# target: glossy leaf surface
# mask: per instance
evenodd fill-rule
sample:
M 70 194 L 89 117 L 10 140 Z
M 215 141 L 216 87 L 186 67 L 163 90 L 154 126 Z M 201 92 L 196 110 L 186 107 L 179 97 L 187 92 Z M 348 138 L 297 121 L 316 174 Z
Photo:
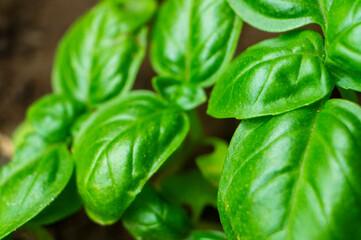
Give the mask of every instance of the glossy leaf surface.
M 74 173 L 72 177 L 64 189 L 54 201 L 41 212 L 30 222 L 41 225 L 47 225 L 55 223 L 71 215 L 80 210 L 83 204 L 77 190 L 76 180 Z
M 206 101 L 207 97 L 205 92 L 203 88 L 192 85 L 186 84 L 181 81 L 173 80 L 175 79 L 161 77 L 153 78 L 153 85 L 155 90 L 166 100 L 170 103 L 175 105 L 185 110 L 191 110 L 197 107 Z
M 78 188 L 84 201 L 87 212 L 94 221 L 103 224 L 109 224 L 118 220 L 124 211 L 131 203 L 147 181 L 180 145 L 186 136 L 189 128 L 189 121 L 187 116 L 177 108 L 172 108 L 162 101 L 151 92 L 135 92 L 102 108 L 88 119 L 75 141 L 74 151 L 76 162 Z
M 276 1 L 272 0 L 228 0 L 229 4 L 240 17 L 246 22 L 255 27 L 265 31 L 276 32 L 281 32 L 293 29 L 312 23 L 317 23 L 324 27 L 328 16 L 328 10 L 333 0 L 280 0 Z
M 225 0 L 167 0 L 161 7 L 157 17 L 152 35 L 151 56 L 152 64 L 157 73 L 163 76 L 172 77 L 179 80 L 203 86 L 210 86 L 215 82 L 217 75 L 222 69 L 231 59 L 234 53 L 238 38 L 240 34 L 241 25 L 240 21 L 229 7 Z
M 208 206 L 216 207 L 217 203 L 217 189 L 212 185 L 205 180 L 198 170 L 191 170 L 186 172 L 170 176 L 170 177 L 163 181 L 161 187 L 161 191 L 164 197 L 179 204 L 188 205 L 191 209 L 193 222 L 198 221 L 204 209 Z
M 74 121 L 77 116 L 82 110 L 80 106 L 74 103 L 65 97 L 61 95 L 50 94 L 42 98 L 34 103 L 29 109 L 27 113 L 27 120 L 33 127 L 35 131 L 45 138 L 51 141 L 64 141 L 70 134 L 70 127 Z
M 326 36 L 327 42 L 327 50 L 328 56 L 327 61 L 329 69 L 336 79 L 338 85 L 346 89 L 351 89 L 361 91 L 361 82 L 360 78 L 361 72 L 361 47 L 360 43 L 361 33 L 361 1 L 357 0 L 334 0 L 330 10 L 330 17 L 328 23 L 328 28 Z
M 126 5 L 113 3 L 109 1 L 102 2 L 94 8 L 77 22 L 69 31 L 63 39 L 58 48 L 53 71 L 53 87 L 57 93 L 61 93 L 73 99 L 88 105 L 94 105 L 106 101 L 127 91 L 132 87 L 139 66 L 144 56 L 146 45 L 146 30 L 138 31 L 139 27 L 150 19 L 155 9 L 155 2 L 151 0 L 143 0 L 141 1 L 128 1 Z M 138 7 L 131 7 L 134 5 Z
M 221 218 L 228 239 L 292 239 L 299 240 L 310 239 L 314 240 L 339 239 L 361 239 L 361 209 L 360 205 L 361 195 L 361 108 L 357 105 L 344 100 L 329 100 L 325 105 L 319 103 L 294 111 L 279 116 L 256 119 L 242 122 L 233 137 L 221 179 L 218 198 L 218 205 Z
M 211 96 L 208 109 L 208 113 L 213 116 L 219 118 L 225 118 L 234 117 L 240 119 L 244 119 L 267 115 L 274 115 L 295 109 L 312 103 L 322 98 L 332 90 L 333 86 L 331 82 L 323 60 L 325 54 L 324 50 L 322 37 L 318 34 L 312 31 L 293 31 L 277 38 L 264 41 L 250 48 L 236 59 L 221 76 L 214 89 Z
M 73 168 L 73 161 L 65 145 L 55 145 L 50 147 L 39 156 L 35 158 L 24 161 L 17 161 L 11 162 L 0 169 L 0 239 L 19 227 L 28 221 L 36 215 L 54 200 L 64 188 L 70 179 Z
M 203 141 L 203 145 L 208 145 L 213 147 L 213 152 L 203 155 L 196 157 L 196 163 L 201 172 L 205 179 L 206 179 L 214 185 L 218 187 L 219 181 L 220 180 L 224 162 L 228 151 L 228 146 L 227 142 L 222 139 L 216 138 L 208 138 Z
M 224 240 L 226 239 L 226 235 L 222 232 L 211 230 L 205 230 L 201 231 L 200 230 L 192 232 L 191 236 L 186 239 L 189 240 Z
M 189 233 L 191 224 L 186 212 L 182 208 L 180 205 L 172 204 L 160 197 L 154 189 L 147 184 L 142 191 L 126 211 L 121 219 L 128 230 L 136 239 L 151 240 L 174 240 L 183 239 Z

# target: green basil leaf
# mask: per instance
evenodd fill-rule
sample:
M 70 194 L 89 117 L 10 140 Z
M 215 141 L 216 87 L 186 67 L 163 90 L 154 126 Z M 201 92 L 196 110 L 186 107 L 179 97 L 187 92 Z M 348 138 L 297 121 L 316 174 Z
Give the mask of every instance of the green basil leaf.
M 204 209 L 208 206 L 217 207 L 217 188 L 216 188 L 204 179 L 204 178 L 198 170 L 191 170 L 186 172 L 173 175 L 164 180 L 161 184 L 161 191 L 164 197 L 175 203 L 187 205 L 191 208 L 193 222 L 198 221 Z
M 186 239 L 189 240 L 226 240 L 226 236 L 223 232 L 211 230 L 206 230 L 202 231 L 198 230 L 199 231 L 194 231 L 189 238 Z
M 46 139 L 53 142 L 60 141 L 64 141 L 70 134 L 70 127 L 79 113 L 83 110 L 79 105 L 74 103 L 62 95 L 51 94 L 42 98 L 34 103 L 29 109 L 27 113 L 27 120 L 33 127 L 37 133 L 38 133 Z
M 155 90 L 166 100 L 170 103 L 174 104 L 184 110 L 191 110 L 197 107 L 203 103 L 206 102 L 207 98 L 206 94 L 203 88 L 192 85 L 186 84 L 181 81 L 178 81 L 171 78 L 159 77 L 153 78 L 153 85 Z
M 41 156 L 25 161 L 17 161 L 11 162 L 0 169 L 0 238 L 4 237 L 28 221 L 35 216 L 55 199 L 64 188 L 70 179 L 73 168 L 73 161 L 66 146 L 61 144 L 57 144 L 47 149 Z
M 12 135 L 12 141 L 15 149 L 22 143 L 27 135 L 34 132 L 34 128 L 33 127 L 29 122 L 25 121 L 24 121 L 16 128 Z
M 204 140 L 203 144 L 211 146 L 215 149 L 212 153 L 206 155 L 198 156 L 196 159 L 196 163 L 201 172 L 205 179 L 206 179 L 215 186 L 218 187 L 219 181 L 220 180 L 223 166 L 228 150 L 228 143 L 222 139 L 216 138 L 208 138 Z
M 80 210 L 82 206 L 82 202 L 77 190 L 75 173 L 72 177 L 64 189 L 54 201 L 41 212 L 35 218 L 30 221 L 33 223 L 39 225 L 47 225 L 55 223 L 71 215 Z
M 294 111 L 279 116 L 243 121 L 234 135 L 224 167 L 219 189 L 218 206 L 223 226 L 229 239 L 290 239 L 301 240 L 310 239 L 314 240 L 335 239 L 361 239 L 361 170 L 361 108 L 356 104 L 343 100 L 329 100 L 325 105 L 319 103 Z
M 137 1 L 129 1 L 126 5 L 113 4 L 109 2 L 102 2 L 94 8 L 74 25 L 63 39 L 58 48 L 53 71 L 53 86 L 55 91 L 90 106 L 103 102 L 129 91 L 133 84 L 137 71 L 144 56 L 146 48 L 146 29 L 134 31 L 151 18 L 155 8 L 155 3 L 151 0 L 143 0 L 139 2 L 148 4 L 138 4 Z M 129 4 L 139 6 L 136 8 L 129 8 Z
M 255 45 L 239 56 L 225 72 L 217 83 L 211 95 L 208 109 L 208 113 L 213 116 L 219 118 L 223 118 L 234 117 L 240 119 L 246 119 L 261 116 L 278 114 L 298 108 L 312 103 L 324 97 L 332 90 L 333 86 L 332 82 L 324 65 L 324 50 L 322 37 L 314 31 L 294 31 L 283 35 L 278 38 L 267 40 Z
M 338 85 L 346 89 L 351 89 L 361 91 L 361 82 L 360 78 L 361 72 L 361 47 L 360 43 L 361 31 L 361 1 L 357 0 L 334 0 L 330 10 L 330 17 L 328 23 L 328 28 L 326 36 L 327 42 L 327 52 L 328 56 L 327 59 L 328 67 L 330 71 L 336 79 Z
M 130 206 L 125 212 L 122 218 L 124 225 L 128 230 L 136 239 L 151 240 L 174 240 L 183 239 L 189 233 L 191 224 L 186 212 L 182 208 L 181 206 L 169 203 L 160 197 L 154 189 L 148 185 L 145 185 L 141 193 L 136 198 Z
M 4 240 L 12 240 L 13 238 L 13 237 L 10 233 L 9 235 L 3 238 L 0 239 Z
M 32 159 L 40 157 L 46 150 L 54 144 L 50 142 L 49 142 L 40 135 L 33 130 L 33 132 L 29 132 L 23 137 L 21 142 L 18 143 L 15 150 L 14 156 L 12 161 L 15 162 L 26 162 Z
M 229 7 L 225 0 L 167 0 L 161 7 L 155 23 L 152 35 L 151 56 L 151 61 L 154 68 L 158 74 L 171 77 L 188 83 L 197 84 L 201 86 L 208 86 L 212 85 L 223 68 L 232 59 L 240 33 L 242 23 Z
M 79 133 L 82 126 L 86 124 L 86 122 L 90 117 L 92 115 L 93 111 L 88 111 L 79 116 L 75 121 L 71 127 L 70 130 L 72 138 L 75 139 L 78 134 Z
M 320 24 L 324 29 L 327 17 L 328 19 L 328 10 L 333 0 L 280 0 L 276 1 L 272 0 L 227 0 L 235 12 L 246 22 L 251 25 L 264 31 L 277 32 L 281 32 L 294 29 L 311 23 L 315 23 Z
M 83 199 L 88 215 L 95 221 L 102 224 L 110 224 L 118 220 L 124 211 L 131 203 L 141 190 L 143 186 L 148 180 L 180 145 L 185 138 L 189 129 L 189 121 L 187 115 L 176 108 L 169 106 L 152 93 L 143 91 L 139 91 L 126 96 L 119 100 L 110 103 L 93 114 L 81 130 L 75 141 L 74 152 L 76 163 L 78 188 Z

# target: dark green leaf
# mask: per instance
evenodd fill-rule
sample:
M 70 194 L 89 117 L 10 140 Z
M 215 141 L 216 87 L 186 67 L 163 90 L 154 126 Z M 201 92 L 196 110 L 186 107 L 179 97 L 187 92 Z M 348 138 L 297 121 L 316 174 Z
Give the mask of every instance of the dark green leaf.
M 206 101 L 207 97 L 205 92 L 203 88 L 192 85 L 187 84 L 180 81 L 169 78 L 161 77 L 157 77 L 153 79 L 153 85 L 155 90 L 166 100 L 170 103 L 176 105 L 184 110 L 191 110 L 197 107 Z
M 209 104 L 208 113 L 215 117 L 221 118 L 234 117 L 240 119 L 244 119 L 267 115 L 274 115 L 295 109 L 312 103 L 322 98 L 330 92 L 333 87 L 326 69 L 324 65 L 324 50 L 322 37 L 314 31 L 293 31 L 277 38 L 264 41 L 250 48 L 236 59 L 230 67 L 226 70 L 217 83 L 212 93 Z
M 327 49 L 328 59 L 327 57 L 328 68 L 335 78 L 338 85 L 346 89 L 351 89 L 361 91 L 361 82 L 360 78 L 361 72 L 361 46 L 360 42 L 361 34 L 361 0 L 334 0 L 330 10 L 330 17 L 328 23 L 328 28 L 326 36 L 327 44 Z
M 241 22 L 229 7 L 225 0 L 167 0 L 162 6 L 156 20 L 152 36 L 151 56 L 152 64 L 158 74 L 165 76 L 174 78 L 184 82 L 206 86 L 212 85 L 223 68 L 231 59 L 235 50 L 241 27 Z
M 57 93 L 61 93 L 71 98 L 88 105 L 94 105 L 103 102 L 128 91 L 132 87 L 137 71 L 145 53 L 146 43 L 146 33 L 145 29 L 138 31 L 137 29 L 151 17 L 155 9 L 155 2 L 152 0 L 143 0 L 139 1 L 128 1 L 125 5 L 114 4 L 107 1 L 101 3 L 94 8 L 77 22 L 70 30 L 64 38 L 58 48 L 53 73 L 53 87 Z
M 261 239 L 328 240 L 361 239 L 361 160 L 361 107 L 345 100 L 330 100 L 325 105 L 319 103 L 275 117 L 270 117 L 246 121 L 243 121 L 233 137 L 228 155 L 224 167 L 220 184 L 218 199 L 218 206 L 223 226 L 229 239 Z
M 65 187 L 69 180 L 73 169 L 73 161 L 65 145 L 55 145 L 50 147 L 39 156 L 35 158 L 24 161 L 17 161 L 11 162 L 0 169 L 0 238 L 5 236 L 25 223 L 35 216 L 55 199 Z
M 64 141 L 70 134 L 70 127 L 79 113 L 82 111 L 81 107 L 77 104 L 74 103 L 65 97 L 61 95 L 50 94 L 42 98 L 34 103 L 29 109 L 27 113 L 27 121 L 33 126 L 34 130 L 46 139 L 53 142 L 60 141 Z
M 183 239 L 190 232 L 190 220 L 185 211 L 178 205 L 172 204 L 161 198 L 151 186 L 146 185 L 142 191 L 126 211 L 123 216 L 122 219 L 125 226 L 132 234 L 136 239 L 149 240 L 176 240 Z
M 147 181 L 180 145 L 186 136 L 189 128 L 189 121 L 187 116 L 177 108 L 170 107 L 152 93 L 143 91 L 133 93 L 121 99 L 108 104 L 90 117 L 76 138 L 74 151 L 76 162 L 78 187 L 85 204 L 87 212 L 94 221 L 103 224 L 110 224 L 118 220 L 124 211 L 131 203 Z
M 40 225 L 48 225 L 59 221 L 73 214 L 79 210 L 82 206 L 82 202 L 78 193 L 76 183 L 76 178 L 74 173 L 67 185 L 57 198 L 47 207 L 30 222 Z
M 221 177 L 222 170 L 224 161 L 225 161 L 228 149 L 228 143 L 222 139 L 214 138 L 208 138 L 204 140 L 203 144 L 211 146 L 214 148 L 213 152 L 209 154 L 200 156 L 196 158 L 196 163 L 201 172 L 205 179 L 212 183 L 214 186 L 218 187 L 219 181 Z
M 201 231 L 197 230 L 199 231 L 194 231 L 189 238 L 186 239 L 188 240 L 226 240 L 226 236 L 223 232 L 208 230 Z
M 323 28 L 328 17 L 328 10 L 333 0 L 254 0 L 227 0 L 236 13 L 246 22 L 255 27 L 265 31 L 276 32 L 281 32 L 293 29 L 312 23 L 319 23 Z
M 163 195 L 170 200 L 175 202 L 179 204 L 184 204 L 190 207 L 192 212 L 192 218 L 193 222 L 197 222 L 205 207 L 209 206 L 216 207 L 217 203 L 217 189 L 212 185 L 206 181 L 199 171 L 195 170 L 190 170 L 190 171 L 171 176 L 162 182 L 161 186 L 161 190 Z

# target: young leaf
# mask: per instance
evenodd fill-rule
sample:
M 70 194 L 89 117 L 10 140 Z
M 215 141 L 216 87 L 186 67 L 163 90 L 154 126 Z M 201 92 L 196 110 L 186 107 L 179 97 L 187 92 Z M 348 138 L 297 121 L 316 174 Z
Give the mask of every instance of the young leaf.
M 55 223 L 73 214 L 79 210 L 82 206 L 82 202 L 78 193 L 76 183 L 76 178 L 74 173 L 67 185 L 57 198 L 39 214 L 35 218 L 30 221 L 33 223 L 39 225 L 47 225 Z
M 34 132 L 34 128 L 33 127 L 29 122 L 25 121 L 24 121 L 16 128 L 12 135 L 12 141 L 15 149 L 23 142 L 25 137 L 29 134 Z
M 213 152 L 209 154 L 200 156 L 196 158 L 196 163 L 201 172 L 205 179 L 212 183 L 214 186 L 218 187 L 219 181 L 221 177 L 222 170 L 224 161 L 225 161 L 228 149 L 228 143 L 222 139 L 214 138 L 208 138 L 204 140 L 204 144 L 211 146 L 215 149 Z
M 178 205 L 169 203 L 160 197 L 154 189 L 148 185 L 145 185 L 141 193 L 136 198 L 130 206 L 125 212 L 122 218 L 124 225 L 136 239 L 151 240 L 174 240 L 183 239 L 189 233 L 191 224 L 186 212 Z
M 15 151 L 14 156 L 12 161 L 15 162 L 25 162 L 31 159 L 37 158 L 43 154 L 53 143 L 47 141 L 40 135 L 33 130 L 32 132 L 30 131 L 21 139 L 23 140 L 18 142 Z
M 186 136 L 189 128 L 188 116 L 177 108 L 170 107 L 152 93 L 148 92 L 135 92 L 109 104 L 93 114 L 86 122 L 75 141 L 74 153 L 76 161 L 77 179 L 79 191 L 84 201 L 87 213 L 95 221 L 102 224 L 110 224 L 118 220 L 124 211 L 131 203 L 141 190 L 143 186 L 147 181 L 160 167 L 175 150 L 179 147 Z
M 132 87 L 137 71 L 145 53 L 146 43 L 146 33 L 145 29 L 138 31 L 139 27 L 150 19 L 155 9 L 155 2 L 152 0 L 143 0 L 139 1 L 128 1 L 124 4 L 118 4 L 108 1 L 102 2 L 93 9 L 76 23 L 63 39 L 58 48 L 53 73 L 53 87 L 57 93 L 61 93 L 75 100 L 91 106 L 103 102 L 128 91 Z
M 185 82 L 202 86 L 208 86 L 212 85 L 223 68 L 231 59 L 234 53 L 242 25 L 240 21 L 229 7 L 225 0 L 167 0 L 161 7 L 154 26 L 152 34 L 151 57 L 151 61 L 154 68 L 158 74 L 171 77 Z
M 73 161 L 65 145 L 58 144 L 50 147 L 39 156 L 35 158 L 24 161 L 17 161 L 11 162 L 0 169 L 0 238 L 4 237 L 28 221 L 35 216 L 55 199 L 64 188 L 70 179 L 73 168 Z
M 226 235 L 222 232 L 210 230 L 198 231 L 200 230 L 192 232 L 191 236 L 186 239 L 188 240 L 226 240 Z
M 315 32 L 311 31 L 295 31 L 284 34 L 277 38 L 264 41 L 250 48 L 238 57 L 228 69 L 223 73 L 212 92 L 207 113 L 218 118 L 225 118 L 234 117 L 240 119 L 244 119 L 267 115 L 275 115 L 301 107 L 312 103 L 322 98 L 332 90 L 333 85 L 326 70 L 323 59 L 325 54 L 323 44 L 323 40 L 321 36 Z
M 320 24 L 323 28 L 328 17 L 328 10 L 333 0 L 280 0 L 276 1 L 272 0 L 227 0 L 235 12 L 246 22 L 251 25 L 264 31 L 277 32 L 281 32 L 294 29 L 311 23 L 315 23 Z
M 198 170 L 193 170 L 186 172 L 171 176 L 161 183 L 161 191 L 164 197 L 170 200 L 179 204 L 185 204 L 191 208 L 193 222 L 198 221 L 204 209 L 208 206 L 216 207 L 217 203 L 217 189 L 205 180 Z
M 361 207 L 360 203 L 361 195 L 361 108 L 356 104 L 343 100 L 330 100 L 325 105 L 319 103 L 294 111 L 279 116 L 243 121 L 233 137 L 227 159 L 225 163 L 220 184 L 218 199 L 218 206 L 223 226 L 229 239 L 290 239 L 301 240 L 310 239 L 314 240 L 333 239 L 361 239 Z
M 330 9 L 330 15 L 326 37 L 327 43 L 327 52 L 328 56 L 327 59 L 328 67 L 330 71 L 336 79 L 338 85 L 346 89 L 351 89 L 361 91 L 361 82 L 360 78 L 361 72 L 361 47 L 360 43 L 361 29 L 361 0 L 334 0 Z
M 82 111 L 81 106 L 71 101 L 62 95 L 51 94 L 42 98 L 34 103 L 29 109 L 27 113 L 27 120 L 33 127 L 35 131 L 49 141 L 55 142 L 58 141 L 64 141 L 70 134 L 70 127 L 79 113 Z
M 155 90 L 166 100 L 170 103 L 175 105 L 179 107 L 184 110 L 191 110 L 197 107 L 206 101 L 207 97 L 205 92 L 203 88 L 192 85 L 187 84 L 181 81 L 178 81 L 171 78 L 159 77 L 153 78 L 153 85 Z

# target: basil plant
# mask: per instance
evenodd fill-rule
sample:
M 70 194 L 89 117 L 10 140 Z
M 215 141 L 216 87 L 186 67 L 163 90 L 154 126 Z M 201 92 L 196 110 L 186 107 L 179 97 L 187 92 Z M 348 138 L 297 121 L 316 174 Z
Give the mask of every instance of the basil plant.
M 15 132 L 13 138 L 15 152 L 12 161 L 0 168 L 0 239 L 12 239 L 13 232 L 19 229 L 35 232 L 43 227 L 57 222 L 83 209 L 91 220 L 100 225 L 109 225 L 121 221 L 134 239 L 161 240 L 361 240 L 361 109 L 357 102 L 361 84 L 361 0 L 355 0 L 163 0 L 103 0 L 98 3 L 69 29 L 58 45 L 52 75 L 53 92 L 36 101 L 27 111 L 26 119 Z M 208 105 L 206 113 L 215 118 L 233 118 L 242 120 L 229 145 L 225 140 L 205 135 L 196 107 Z M 264 31 L 283 33 L 276 37 L 256 44 L 234 58 L 243 22 Z M 153 90 L 132 90 L 135 79 L 148 50 L 152 67 L 157 75 L 152 80 Z M 219 212 L 219 220 L 211 221 L 203 216 L 211 209 Z M 299 28 L 310 24 L 320 25 L 320 32 Z M 203 155 L 197 150 L 200 146 L 213 148 L 211 152 Z M 209 97 L 208 89 L 214 85 Z

